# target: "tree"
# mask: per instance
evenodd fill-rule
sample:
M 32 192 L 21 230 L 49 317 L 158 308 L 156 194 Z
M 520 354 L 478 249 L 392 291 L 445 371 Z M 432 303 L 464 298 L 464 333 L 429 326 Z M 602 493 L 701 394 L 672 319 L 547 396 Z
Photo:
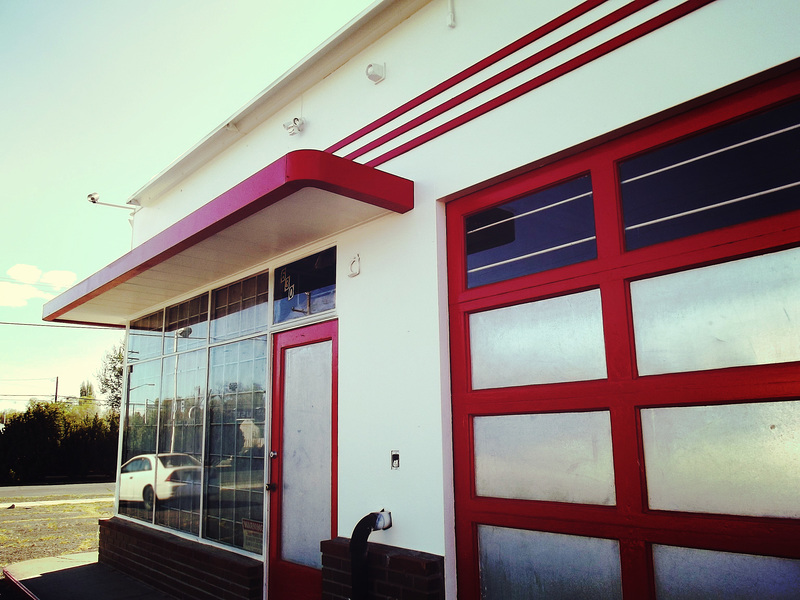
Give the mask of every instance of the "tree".
M 94 399 L 95 397 L 94 391 L 92 383 L 87 380 L 82 383 L 80 387 L 79 398 L 82 399 Z
M 112 413 L 118 415 L 120 410 L 122 398 L 124 367 L 124 344 L 120 343 L 119 345 L 115 345 L 105 354 L 100 371 L 98 371 L 97 376 L 100 386 L 100 392 L 106 396 L 106 403 L 110 408 Z
M 101 477 L 110 480 L 114 476 L 118 435 L 118 420 L 114 418 L 102 419 L 98 414 L 79 416 L 64 402 L 40 402 L 32 399 L 25 412 L 9 416 L 5 427 L 0 433 L 0 485 L 38 482 L 53 478 L 76 480 Z
M 69 413 L 79 420 L 86 418 L 90 418 L 98 414 L 98 408 L 95 401 L 95 396 L 92 383 L 85 381 L 81 384 L 78 398 L 76 400 L 76 404 L 70 409 Z

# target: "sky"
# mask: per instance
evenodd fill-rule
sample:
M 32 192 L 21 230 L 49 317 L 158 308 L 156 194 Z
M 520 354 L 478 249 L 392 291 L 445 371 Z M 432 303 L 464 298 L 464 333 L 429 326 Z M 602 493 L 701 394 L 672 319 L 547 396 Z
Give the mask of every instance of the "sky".
M 124 339 L 122 331 L 53 326 L 42 322 L 42 306 L 50 299 L 99 270 L 130 250 L 131 231 L 126 210 L 90 204 L 86 195 L 98 192 L 101 201 L 122 205 L 137 190 L 259 94 L 262 90 L 371 4 L 373 0 L 0 0 L 0 301 L 0 410 L 24 410 L 29 398 L 52 399 L 58 385 L 58 397 L 78 396 L 81 383 L 88 380 L 100 394 L 96 377 L 106 352 Z

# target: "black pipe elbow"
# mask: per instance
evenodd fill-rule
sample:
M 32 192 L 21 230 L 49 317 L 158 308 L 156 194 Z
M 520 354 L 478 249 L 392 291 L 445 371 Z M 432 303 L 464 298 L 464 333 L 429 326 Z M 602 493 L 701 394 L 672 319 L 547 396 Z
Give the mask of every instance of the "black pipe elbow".
M 391 514 L 382 511 L 371 513 L 363 517 L 356 525 L 351 535 L 349 547 L 351 562 L 351 600 L 369 600 L 369 594 L 367 561 L 368 551 L 368 537 L 372 531 L 391 527 Z

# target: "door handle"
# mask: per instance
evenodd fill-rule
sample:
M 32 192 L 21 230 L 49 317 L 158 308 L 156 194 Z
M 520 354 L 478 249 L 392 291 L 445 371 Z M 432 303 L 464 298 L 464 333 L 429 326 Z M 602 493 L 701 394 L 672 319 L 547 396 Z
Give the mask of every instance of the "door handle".
M 267 483 L 265 486 L 265 491 L 272 492 L 277 491 L 277 484 L 273 483 Z

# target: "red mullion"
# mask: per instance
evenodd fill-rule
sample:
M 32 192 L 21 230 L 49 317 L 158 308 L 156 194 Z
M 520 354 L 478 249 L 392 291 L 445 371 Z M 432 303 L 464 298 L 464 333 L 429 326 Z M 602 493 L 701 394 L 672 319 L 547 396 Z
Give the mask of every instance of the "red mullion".
M 626 392 L 634 396 L 638 408 L 727 403 L 737 403 L 800 398 L 800 361 L 775 364 L 741 367 L 641 377 L 626 387 Z
M 715 264 L 788 248 L 800 245 L 800 211 L 790 212 L 764 218 L 654 245 L 633 251 L 623 256 L 621 269 L 626 279 L 636 279 Z
M 609 506 L 483 497 L 474 497 L 462 511 L 473 521 L 506 527 L 594 537 L 617 538 L 624 536 L 634 536 L 634 530 L 629 523 L 620 518 L 614 506 Z
M 480 600 L 480 573 L 477 524 L 465 516 L 459 516 L 457 510 L 456 521 L 456 547 L 458 600 Z
M 655 597 L 654 575 L 651 548 L 650 544 L 640 539 L 621 538 L 619 547 L 623 598 L 631 598 L 645 600 Z
M 627 281 L 612 267 L 624 263 L 624 230 L 619 181 L 612 145 L 600 147 L 592 163 L 592 179 L 594 191 L 598 255 L 600 263 L 607 266 L 606 278 L 600 284 L 607 366 L 609 380 L 619 383 L 620 392 L 629 387 L 636 374 L 632 311 Z M 635 524 L 646 507 L 646 492 L 643 468 L 643 453 L 636 409 L 628 394 L 620 393 L 610 410 L 611 430 L 616 497 L 618 517 Z M 654 598 L 652 560 L 649 544 L 637 535 L 619 535 L 620 562 L 623 598 Z
M 655 544 L 702 548 L 718 551 L 783 557 L 795 559 L 800 559 L 800 522 L 794 519 L 762 517 L 749 517 L 725 514 L 713 514 L 652 511 L 639 520 L 638 527 L 640 533 L 637 537 Z
M 562 296 L 598 288 L 602 274 L 596 272 L 596 261 L 593 260 L 541 273 L 493 284 L 491 293 L 481 290 L 473 290 L 472 299 L 463 298 L 457 304 L 458 309 L 470 313 Z M 574 276 L 564 278 L 564 273 L 570 273 Z
M 574 412 L 596 410 L 606 410 L 620 402 L 625 390 L 619 386 L 606 380 L 595 380 L 584 382 L 573 382 L 535 385 L 474 391 L 453 395 L 455 401 L 469 411 L 471 415 L 478 415 L 482 416 L 504 414 L 556 412 Z

